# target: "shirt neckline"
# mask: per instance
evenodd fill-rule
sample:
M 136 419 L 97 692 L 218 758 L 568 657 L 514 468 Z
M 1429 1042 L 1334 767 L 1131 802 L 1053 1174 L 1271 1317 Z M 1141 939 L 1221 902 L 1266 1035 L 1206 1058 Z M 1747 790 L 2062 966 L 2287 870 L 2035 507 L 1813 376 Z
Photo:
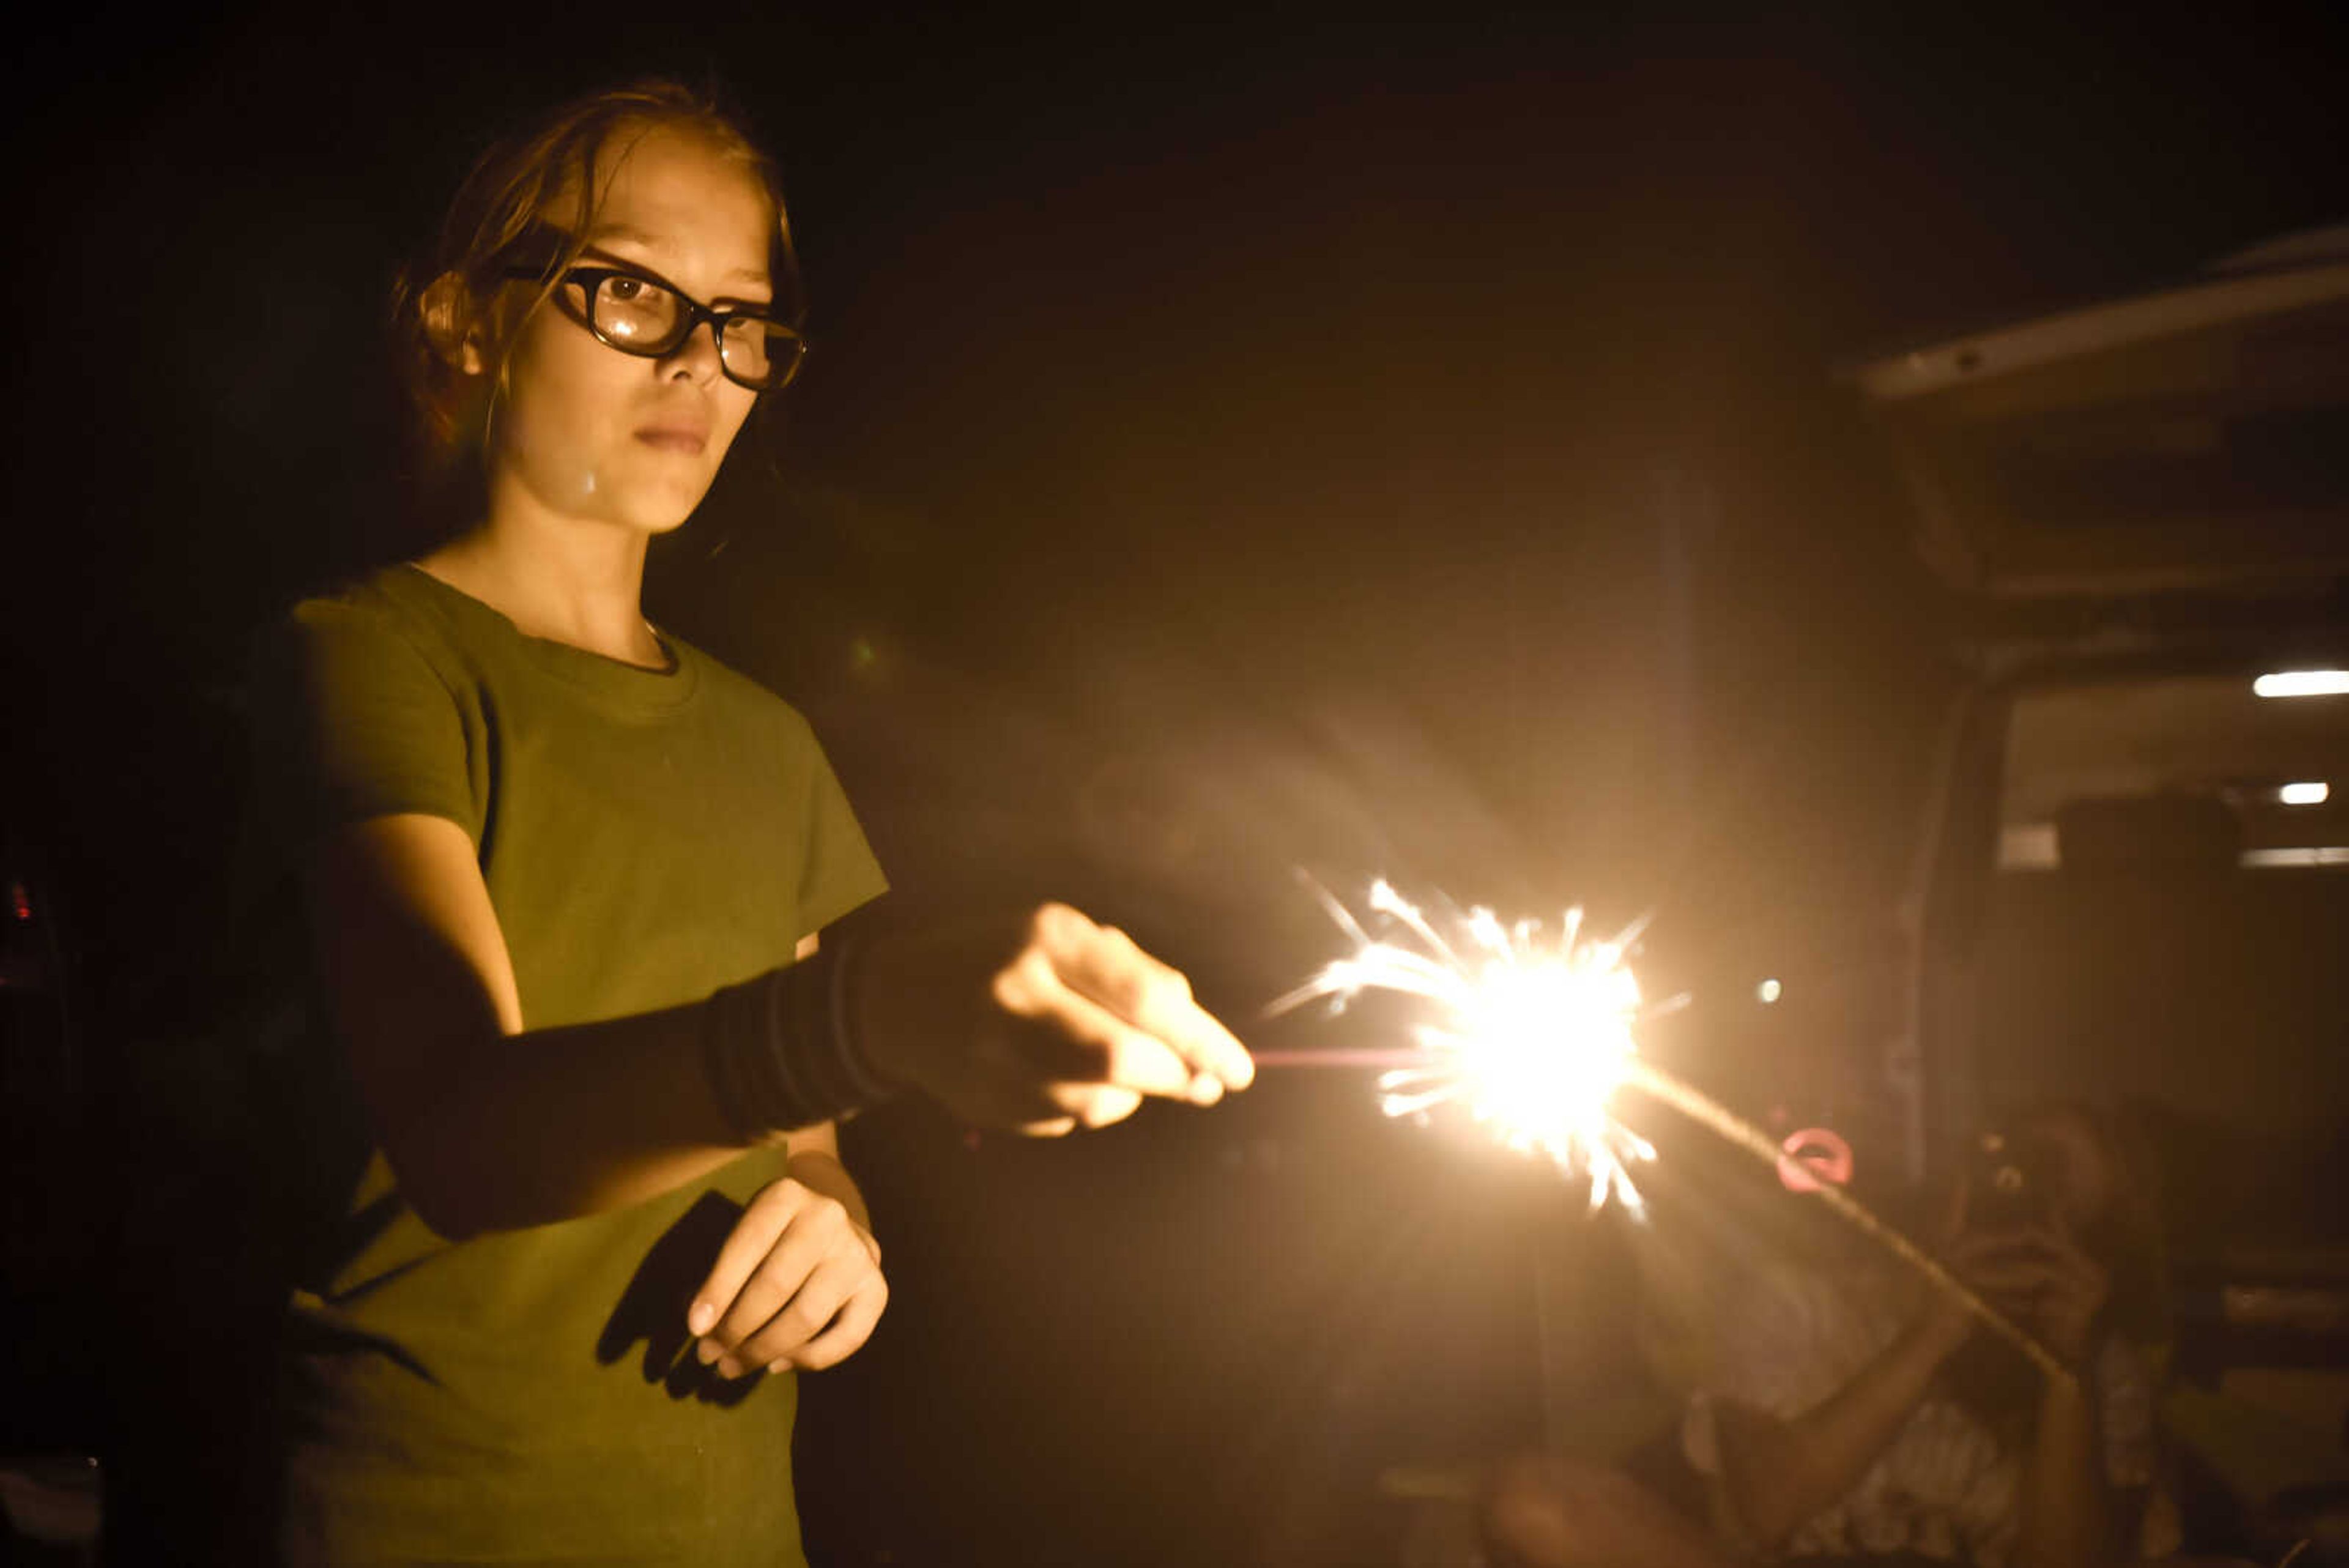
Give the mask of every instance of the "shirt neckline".
M 654 635 L 670 653 L 671 667 L 658 670 L 553 639 L 526 633 L 504 612 L 437 576 L 412 561 L 403 561 L 389 576 L 391 580 L 409 585 L 447 618 L 472 623 L 515 648 L 529 662 L 555 677 L 622 707 L 642 712 L 667 712 L 686 705 L 698 691 L 701 674 L 699 652 L 673 634 L 653 626 Z

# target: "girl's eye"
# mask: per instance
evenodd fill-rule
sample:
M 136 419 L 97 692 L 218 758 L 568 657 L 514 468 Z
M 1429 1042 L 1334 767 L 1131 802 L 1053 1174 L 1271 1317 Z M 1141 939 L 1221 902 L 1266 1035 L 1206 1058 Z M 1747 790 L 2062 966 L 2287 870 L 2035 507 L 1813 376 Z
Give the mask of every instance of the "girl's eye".
M 609 341 L 657 344 L 674 331 L 680 313 L 677 296 L 667 288 L 646 279 L 623 274 L 608 275 L 595 290 L 594 310 L 595 327 Z

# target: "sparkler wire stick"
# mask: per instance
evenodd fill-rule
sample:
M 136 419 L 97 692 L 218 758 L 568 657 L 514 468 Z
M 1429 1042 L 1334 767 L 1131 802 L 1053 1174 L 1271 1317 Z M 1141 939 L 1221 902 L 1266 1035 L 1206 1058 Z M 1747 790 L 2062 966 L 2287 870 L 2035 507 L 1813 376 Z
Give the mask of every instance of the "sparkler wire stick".
M 1934 1286 L 1960 1303 L 1978 1321 L 2014 1346 L 2048 1376 L 2069 1384 L 2077 1376 L 2038 1341 L 1947 1270 L 1943 1264 L 1840 1188 L 1822 1181 L 1814 1188 L 1816 1199 L 1924 1276 Z M 1625 1065 L 1623 1085 L 1646 1094 L 1775 1168 L 1786 1158 L 1779 1146 L 1755 1126 L 1655 1064 L 1635 1059 Z M 1252 1059 L 1260 1069 L 1424 1067 L 1436 1054 L 1419 1049 L 1300 1050 L 1256 1052 Z
M 1383 880 L 1371 888 L 1370 903 L 1420 939 L 1423 952 L 1373 940 L 1345 907 L 1316 884 L 1308 884 L 1358 949 L 1271 1005 L 1274 1013 L 1321 998 L 1341 1002 L 1364 990 L 1392 991 L 1433 1002 L 1449 1015 L 1444 1023 L 1420 1025 L 1416 1048 L 1265 1051 L 1253 1055 L 1266 1068 L 1377 1068 L 1387 1114 L 1407 1115 L 1462 1098 L 1518 1147 L 1544 1148 L 1566 1169 L 1588 1176 L 1594 1210 L 1613 1194 L 1636 1212 L 1640 1205 L 1626 1165 L 1653 1158 L 1653 1149 L 1614 1119 L 1607 1104 L 1618 1087 L 1636 1088 L 1776 1169 L 1787 1157 L 1767 1133 L 1637 1053 L 1629 1027 L 1643 1012 L 1636 982 L 1621 961 L 1641 925 L 1603 942 L 1582 939 L 1580 909 L 1568 910 L 1559 942 L 1544 946 L 1532 921 L 1505 929 L 1488 909 L 1469 910 L 1462 924 L 1479 971 Z M 1836 1214 L 1898 1257 L 2060 1384 L 2076 1386 L 2076 1376 L 2037 1340 L 1841 1187 L 1819 1181 L 1814 1194 Z
M 1251 1060 L 1257 1068 L 1305 1068 L 1309 1067 L 1387 1069 L 1426 1067 L 1440 1060 L 1440 1054 L 1419 1048 L 1309 1049 L 1251 1051 Z
M 2076 1385 L 2076 1376 L 2035 1338 L 1991 1304 L 1937 1260 L 1838 1186 L 1821 1180 L 1814 1188 L 1816 1199 L 1922 1274 L 1931 1284 L 1959 1301 L 1978 1321 L 2013 1345 L 2050 1378 L 2064 1385 Z M 1778 1145 L 1758 1128 L 1681 1080 L 1649 1063 L 1634 1060 L 1628 1067 L 1624 1082 L 1659 1100 L 1775 1168 L 1785 1158 Z

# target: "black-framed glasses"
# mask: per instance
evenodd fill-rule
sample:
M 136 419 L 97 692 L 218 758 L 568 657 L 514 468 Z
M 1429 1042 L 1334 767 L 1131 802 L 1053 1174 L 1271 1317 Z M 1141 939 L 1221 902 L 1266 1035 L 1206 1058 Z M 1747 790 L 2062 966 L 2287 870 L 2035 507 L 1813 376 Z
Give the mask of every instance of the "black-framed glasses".
M 737 384 L 756 391 L 779 390 L 792 379 L 805 357 L 806 342 L 799 328 L 759 306 L 705 306 L 657 275 L 638 267 L 582 263 L 562 269 L 554 294 L 563 307 L 605 345 L 630 356 L 657 358 L 671 355 L 705 324 L 710 325 L 724 375 Z M 508 278 L 545 282 L 549 268 L 519 266 L 503 269 Z M 575 308 L 568 292 L 574 287 L 580 292 Z

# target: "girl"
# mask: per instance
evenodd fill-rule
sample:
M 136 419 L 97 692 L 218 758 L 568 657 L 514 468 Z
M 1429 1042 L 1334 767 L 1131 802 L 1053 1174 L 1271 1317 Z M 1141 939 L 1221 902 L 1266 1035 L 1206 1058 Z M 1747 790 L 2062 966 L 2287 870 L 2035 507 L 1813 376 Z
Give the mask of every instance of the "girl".
M 2037 1172 L 2029 1210 L 2001 1210 L 1962 1179 L 1952 1186 L 1942 1224 L 1943 1256 L 1952 1270 L 2077 1373 L 2075 1381 L 2051 1379 L 1981 1332 L 1965 1310 L 1871 1250 L 1832 1270 L 1779 1265 L 1744 1283 L 1725 1307 L 1713 1372 L 1692 1402 L 1682 1436 L 1725 1541 L 1714 1539 L 1620 1473 L 1559 1459 L 1528 1458 L 1505 1469 L 1484 1519 L 1498 1562 L 1515 1568 L 1724 1568 L 1767 1560 L 1839 1565 L 1958 1563 L 2005 1568 L 2105 1568 L 2176 1551 L 2175 1521 L 2146 1514 L 2154 1480 L 2152 1352 L 2162 1334 L 2158 1235 L 2148 1161 L 2115 1120 L 2064 1103 L 2024 1108 L 2010 1121 L 2016 1160 Z
M 926 1090 L 970 1120 L 1040 1134 L 1117 1120 L 1150 1094 L 1206 1103 L 1249 1081 L 1247 1056 L 1172 971 L 1070 908 L 1037 909 L 1015 930 L 895 935 L 849 950 L 817 933 L 883 890 L 883 878 L 824 756 L 795 711 L 643 617 L 638 599 L 647 542 L 689 516 L 759 398 L 781 391 L 800 360 L 788 231 L 773 171 L 735 123 L 695 93 L 659 82 L 576 101 L 482 159 L 460 191 L 436 249 L 398 294 L 398 323 L 418 411 L 471 504 L 449 543 L 295 610 L 261 667 L 264 775 L 305 877 L 323 997 L 371 1147 L 327 1251 L 294 1294 L 287 1346 L 280 1547 L 296 1563 L 600 1561 L 714 1565 L 800 1562 L 789 1465 L 796 1372 L 832 1366 L 864 1344 L 888 1297 L 877 1241 L 837 1149 L 833 1121 L 903 1085 Z

